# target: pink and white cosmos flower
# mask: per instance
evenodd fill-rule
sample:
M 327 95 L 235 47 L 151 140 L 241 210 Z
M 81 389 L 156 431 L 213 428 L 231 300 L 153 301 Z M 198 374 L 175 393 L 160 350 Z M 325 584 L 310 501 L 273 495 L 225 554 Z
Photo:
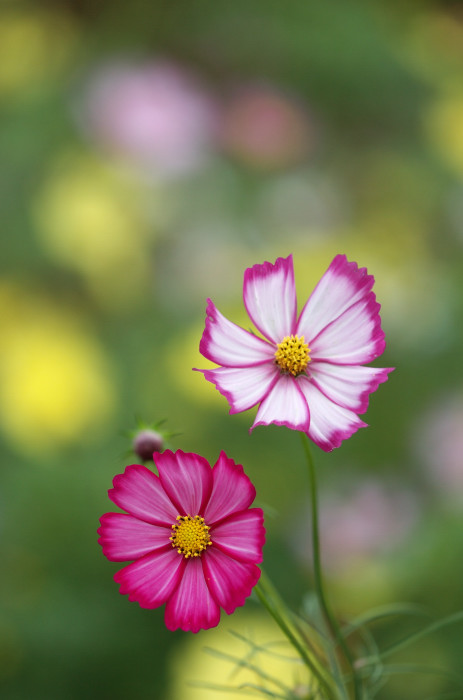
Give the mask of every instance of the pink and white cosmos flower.
M 323 450 L 330 451 L 366 424 L 357 416 L 367 411 L 369 394 L 385 381 L 392 368 L 363 367 L 384 351 L 385 343 L 379 315 L 380 306 L 372 290 L 375 278 L 354 262 L 348 262 L 345 255 L 337 255 L 318 283 L 298 317 L 292 255 L 285 259 L 279 257 L 274 264 L 266 262 L 247 269 L 244 276 L 243 298 L 247 312 L 263 338 L 245 330 L 226 319 L 208 298 L 206 324 L 200 343 L 200 351 L 204 357 L 221 366 L 215 369 L 200 370 L 229 402 L 231 414 L 244 411 L 260 403 L 252 428 L 273 423 L 304 432 Z
M 120 586 L 120 592 L 145 608 L 157 608 L 165 603 L 165 623 L 169 630 L 181 629 L 194 632 L 216 626 L 219 622 L 221 607 L 228 614 L 244 604 L 261 574 L 257 564 L 261 562 L 265 535 L 262 509 L 249 507 L 255 498 L 255 489 L 241 466 L 236 464 L 222 452 L 212 470 L 206 459 L 196 454 L 166 451 L 152 455 L 160 476 L 141 465 L 129 465 L 124 473 L 116 476 L 108 493 L 112 501 L 127 513 L 107 513 L 100 518 L 99 541 L 107 558 L 112 561 L 133 561 L 115 574 L 114 579 Z

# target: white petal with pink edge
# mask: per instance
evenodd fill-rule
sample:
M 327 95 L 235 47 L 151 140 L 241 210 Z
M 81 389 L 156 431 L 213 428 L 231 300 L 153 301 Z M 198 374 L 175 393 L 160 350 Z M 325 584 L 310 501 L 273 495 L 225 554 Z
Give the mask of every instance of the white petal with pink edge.
M 340 364 L 364 364 L 377 358 L 384 350 L 385 346 L 384 333 L 381 328 L 381 322 L 379 314 L 380 304 L 376 302 L 374 294 L 370 293 L 367 297 L 357 302 L 321 331 L 316 338 L 310 341 L 310 353 L 312 360 L 325 360 Z
M 131 465 L 126 468 L 124 473 L 115 477 L 113 481 L 114 488 L 108 491 L 109 498 L 118 506 L 134 516 L 150 523 L 171 526 L 179 512 L 167 495 L 158 477 L 143 465 Z
M 243 296 L 246 309 L 253 322 L 263 335 L 275 343 L 279 343 L 286 336 L 294 333 L 297 314 L 297 305 L 292 254 L 286 259 L 278 258 L 274 264 L 266 262 L 247 269 L 244 276 Z
M 242 466 L 237 464 L 222 451 L 213 469 L 213 486 L 211 496 L 204 512 L 205 523 L 209 526 L 224 519 L 233 513 L 244 510 L 250 506 L 254 499 L 256 494 L 255 488 L 245 473 Z
M 313 383 L 331 400 L 343 407 L 361 414 L 367 410 L 368 406 L 369 394 L 376 391 L 380 383 L 385 382 L 393 368 L 377 368 L 358 365 L 339 365 L 328 362 L 311 362 L 310 367 L 310 373 Z
M 167 602 L 165 612 L 165 623 L 168 629 L 173 631 L 179 628 L 185 631 L 197 632 L 201 629 L 208 629 L 217 625 L 220 619 L 220 609 L 210 592 L 204 576 L 201 557 L 194 559 L 188 560 L 181 583 L 175 592 Z
M 128 561 L 137 559 L 149 553 L 171 544 L 169 538 L 173 532 L 170 527 L 151 524 L 129 515 L 120 513 L 107 513 L 100 518 L 101 527 L 97 530 L 100 537 L 98 541 L 102 547 L 104 555 L 111 561 Z
M 251 509 L 232 515 L 215 527 L 211 528 L 210 535 L 214 546 L 232 558 L 245 562 L 258 564 L 262 561 L 262 549 L 265 542 L 265 530 L 263 524 L 263 513 L 261 509 Z
M 246 563 L 235 560 L 217 549 L 211 547 L 203 558 L 203 564 L 204 572 L 208 586 L 216 602 L 224 609 L 227 614 L 231 614 L 236 608 L 243 605 L 251 593 L 253 587 L 260 578 L 260 569 L 254 564 Z
M 159 472 L 159 477 L 163 487 L 172 501 L 178 508 L 178 514 L 194 516 L 202 512 L 209 498 L 213 484 L 212 471 L 207 461 L 202 457 L 194 453 L 188 453 L 178 450 L 174 453 L 168 449 L 161 453 L 154 453 L 153 458 Z
M 115 574 L 114 579 L 120 586 L 120 594 L 128 594 L 130 601 L 139 603 L 142 608 L 155 608 L 165 603 L 174 592 L 180 583 L 185 566 L 186 560 L 173 549 L 163 551 L 150 554 L 126 566 Z
M 340 406 L 329 399 L 305 376 L 300 382 L 301 389 L 309 405 L 311 418 L 308 435 L 323 451 L 331 451 L 334 447 L 339 447 L 342 441 L 348 438 L 361 427 L 367 427 L 354 412 Z
M 366 268 L 359 268 L 356 262 L 348 262 L 345 255 L 336 255 L 329 267 L 320 280 L 306 303 L 300 315 L 297 326 L 297 335 L 304 335 L 308 343 L 326 326 L 339 316 L 348 308 L 368 294 L 374 284 L 374 277 L 368 274 Z
M 279 425 L 284 425 L 292 429 L 306 432 L 309 428 L 310 420 L 309 408 L 305 399 L 299 388 L 298 378 L 288 375 L 280 375 L 279 379 L 262 402 L 259 408 L 251 430 L 260 425 L 268 425 L 272 423 Z
M 259 403 L 267 393 L 274 382 L 278 380 L 279 372 L 273 361 L 261 365 L 239 368 L 222 367 L 210 370 L 201 370 L 207 380 L 213 383 L 217 389 L 227 400 L 231 407 L 230 414 L 244 411 Z
M 269 343 L 247 331 L 228 320 L 219 312 L 210 299 L 208 299 L 205 328 L 200 343 L 200 351 L 203 356 L 215 363 L 229 367 L 246 367 L 260 364 L 273 358 L 275 348 Z

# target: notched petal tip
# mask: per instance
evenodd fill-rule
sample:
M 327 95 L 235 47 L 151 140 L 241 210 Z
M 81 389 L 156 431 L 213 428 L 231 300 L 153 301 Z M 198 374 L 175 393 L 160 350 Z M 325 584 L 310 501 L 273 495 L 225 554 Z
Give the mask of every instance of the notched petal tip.
M 245 307 L 256 328 L 269 340 L 273 343 L 278 343 L 287 335 L 294 333 L 297 316 L 297 305 L 292 254 L 286 258 L 278 258 L 274 264 L 267 262 L 255 265 L 244 272 L 243 297 Z

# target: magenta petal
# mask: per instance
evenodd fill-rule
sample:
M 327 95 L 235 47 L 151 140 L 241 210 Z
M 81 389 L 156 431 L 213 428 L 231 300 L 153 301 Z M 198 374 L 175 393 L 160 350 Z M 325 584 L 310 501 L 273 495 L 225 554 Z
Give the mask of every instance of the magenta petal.
M 297 313 L 297 305 L 292 254 L 286 259 L 278 258 L 274 264 L 266 262 L 249 268 L 245 271 L 243 293 L 244 303 L 250 317 L 255 325 L 265 337 L 276 343 L 281 342 L 284 337 L 293 333 L 295 328 Z
M 159 472 L 159 477 L 163 487 L 171 499 L 177 506 L 180 514 L 188 514 L 193 516 L 202 513 L 211 493 L 213 479 L 211 467 L 204 458 L 194 453 L 188 453 L 178 450 L 174 453 L 168 449 L 161 453 L 154 453 L 153 458 Z
M 120 586 L 120 594 L 128 594 L 130 601 L 139 603 L 142 608 L 156 608 L 166 602 L 180 584 L 186 561 L 183 556 L 179 555 L 175 549 L 171 548 L 164 551 L 150 554 L 126 566 L 115 574 L 114 579 Z
M 107 513 L 100 518 L 101 526 L 98 530 L 100 537 L 98 541 L 102 547 L 104 555 L 111 561 L 128 561 L 137 559 L 149 553 L 171 544 L 169 538 L 172 533 L 171 528 L 151 524 L 124 513 Z
M 245 367 L 257 365 L 273 359 L 275 349 L 271 344 L 247 331 L 228 320 L 218 311 L 212 301 L 208 299 L 206 314 L 206 325 L 200 343 L 200 351 L 203 356 L 215 363 L 229 367 Z
M 231 407 L 230 413 L 234 414 L 248 409 L 260 402 L 265 396 L 273 384 L 278 378 L 279 372 L 274 363 L 268 362 L 257 366 L 241 368 L 222 367 L 210 370 L 201 370 L 207 380 L 215 384 L 217 389 L 227 400 Z
M 124 474 L 116 476 L 113 481 L 114 488 L 108 491 L 109 498 L 118 506 L 138 518 L 150 523 L 169 526 L 175 521 L 178 511 L 168 497 L 158 477 L 143 465 L 131 465 L 126 468 Z
M 367 297 L 355 303 L 340 316 L 323 329 L 310 343 L 311 356 L 313 360 L 324 360 L 338 364 L 363 364 L 371 361 L 378 357 L 384 350 L 385 346 L 384 333 L 381 328 L 381 322 L 379 314 L 380 304 L 375 301 L 375 295 L 371 292 Z
M 329 400 L 307 377 L 301 378 L 300 386 L 310 407 L 311 420 L 308 435 L 323 451 L 330 451 L 335 447 L 339 447 L 342 441 L 348 438 L 361 427 L 366 427 L 365 423 L 353 412 Z
M 213 475 L 213 486 L 210 498 L 204 512 L 204 517 L 207 525 L 211 526 L 216 522 L 223 520 L 232 513 L 244 510 L 250 506 L 254 499 L 256 494 L 255 488 L 244 472 L 243 467 L 237 464 L 222 451 L 212 471 Z
M 165 623 L 168 629 L 173 631 L 179 628 L 185 631 L 197 632 L 201 629 L 208 629 L 218 625 L 220 618 L 220 609 L 210 592 L 204 576 L 201 558 L 187 560 L 182 581 L 177 589 L 167 602 L 165 610 Z
M 322 392 L 325 396 L 339 405 L 361 414 L 368 409 L 369 394 L 376 391 L 380 383 L 385 382 L 393 368 L 378 368 L 355 365 L 339 365 L 326 362 L 312 362 L 309 367 L 312 381 Z
M 344 312 L 348 308 L 368 294 L 374 285 L 374 277 L 368 274 L 366 268 L 359 268 L 356 262 L 348 262 L 345 255 L 337 255 L 316 286 L 301 312 L 297 326 L 297 334 L 305 336 L 306 342 L 310 342 L 325 327 Z
M 238 561 L 228 556 L 212 546 L 203 557 L 203 564 L 206 581 L 213 596 L 217 603 L 230 615 L 236 608 L 243 605 L 251 593 L 253 588 L 260 578 L 261 571 L 255 564 Z
M 272 423 L 279 425 L 284 425 L 291 429 L 298 430 L 305 432 L 309 429 L 310 419 L 309 408 L 305 399 L 299 388 L 299 379 L 289 375 L 280 375 L 278 380 L 262 402 L 259 408 L 251 430 L 259 425 L 268 425 Z
M 263 523 L 263 510 L 256 508 L 240 512 L 232 515 L 215 527 L 211 528 L 211 538 L 215 548 L 219 548 L 223 552 L 234 559 L 249 563 L 260 563 L 262 560 L 262 549 L 265 543 L 265 529 Z

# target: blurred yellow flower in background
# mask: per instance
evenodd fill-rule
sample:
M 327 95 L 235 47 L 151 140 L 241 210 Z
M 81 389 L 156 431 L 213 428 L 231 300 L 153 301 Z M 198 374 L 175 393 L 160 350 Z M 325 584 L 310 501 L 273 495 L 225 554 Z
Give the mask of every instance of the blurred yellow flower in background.
M 0 95 L 10 97 L 22 92 L 34 90 L 42 80 L 48 81 L 67 67 L 76 44 L 77 32 L 70 16 L 56 8 L 51 11 L 30 7 L 23 9 L 11 6 L 0 11 L 0 45 L 2 49 L 2 59 L 0 63 Z
M 461 88 L 463 73 L 462 67 L 462 75 L 455 88 L 431 105 L 424 117 L 425 130 L 429 140 L 446 163 L 456 170 L 458 174 L 463 174 L 463 92 Z
M 175 649 L 170 665 L 171 689 L 168 700 L 216 700 L 221 693 L 216 686 L 226 686 L 232 689 L 223 694 L 228 700 L 241 700 L 246 694 L 238 689 L 243 686 L 248 690 L 259 686 L 266 689 L 268 695 L 278 693 L 280 698 L 283 686 L 296 697 L 307 697 L 310 689 L 310 677 L 308 671 L 275 623 L 269 618 L 260 613 L 250 614 L 240 609 L 230 618 L 224 618 L 219 627 L 191 636 L 180 646 Z M 245 637 L 249 643 L 233 635 L 232 631 Z M 209 654 L 205 648 L 213 650 L 213 655 Z M 225 657 L 236 657 L 236 662 Z M 252 695 L 261 696 L 256 690 Z
M 0 346 L 0 427 L 17 449 L 25 453 L 47 453 L 75 440 L 87 441 L 103 427 L 111 415 L 115 399 L 113 385 L 108 368 L 108 360 L 99 344 L 73 315 L 73 310 L 27 295 L 13 285 L 9 286 L 4 283 L 0 289 L 0 307 L 4 321 Z
M 129 306 L 143 294 L 149 281 L 150 264 L 148 246 L 148 226 L 142 214 L 140 183 L 134 183 L 125 171 L 113 167 L 86 153 L 75 153 L 60 157 L 52 168 L 48 179 L 39 193 L 33 210 L 38 230 L 38 234 L 46 252 L 60 264 L 78 271 L 82 275 L 91 291 L 102 304 L 110 309 Z M 150 197 L 156 197 L 151 190 Z

